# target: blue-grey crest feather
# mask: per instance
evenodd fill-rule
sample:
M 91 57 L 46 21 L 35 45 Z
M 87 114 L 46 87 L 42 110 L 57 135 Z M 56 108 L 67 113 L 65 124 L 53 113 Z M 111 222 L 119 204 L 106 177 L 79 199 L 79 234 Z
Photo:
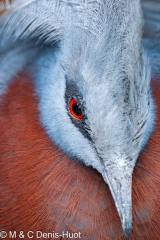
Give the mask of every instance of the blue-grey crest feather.
M 146 49 L 148 53 L 150 59 L 150 63 L 152 68 L 152 75 L 160 75 L 160 0 L 142 0 L 142 4 L 144 16 L 145 23 L 144 25 L 144 29 L 143 42 Z

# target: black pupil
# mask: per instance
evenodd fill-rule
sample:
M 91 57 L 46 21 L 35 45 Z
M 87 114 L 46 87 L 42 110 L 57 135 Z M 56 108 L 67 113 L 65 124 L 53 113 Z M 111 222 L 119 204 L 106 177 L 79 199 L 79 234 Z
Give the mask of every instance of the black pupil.
M 72 109 L 74 113 L 78 116 L 80 116 L 82 113 L 81 108 L 75 103 L 74 105 L 73 103 Z

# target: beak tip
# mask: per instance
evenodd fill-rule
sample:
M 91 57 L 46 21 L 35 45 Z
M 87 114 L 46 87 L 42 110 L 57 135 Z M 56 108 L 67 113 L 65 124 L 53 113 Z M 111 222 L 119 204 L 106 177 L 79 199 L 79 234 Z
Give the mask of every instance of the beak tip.
M 133 227 L 126 227 L 124 230 L 125 236 L 127 237 L 131 234 L 132 228 Z
M 127 238 L 130 234 L 132 230 L 132 205 L 131 196 L 132 198 L 131 189 L 131 179 L 132 175 L 127 174 L 123 174 L 123 177 L 121 171 L 119 174 L 121 177 L 115 180 L 114 179 L 111 173 L 105 172 L 104 177 L 104 178 L 108 184 L 112 194 L 113 198 L 118 211 L 122 226 L 125 235 Z

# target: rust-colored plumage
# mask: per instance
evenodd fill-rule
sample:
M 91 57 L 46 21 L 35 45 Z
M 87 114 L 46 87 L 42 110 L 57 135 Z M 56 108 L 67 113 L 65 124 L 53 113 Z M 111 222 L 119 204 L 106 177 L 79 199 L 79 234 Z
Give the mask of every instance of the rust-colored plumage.
M 97 240 L 118 239 L 158 240 L 160 233 L 160 203 L 159 199 L 160 193 L 160 117 L 160 84 L 157 80 L 153 82 L 153 92 L 157 108 L 157 118 L 155 130 L 150 139 L 145 149 L 141 154 L 136 164 L 133 176 L 133 228 L 132 233 L 128 238 L 124 237 L 119 218 L 107 184 L 105 184 L 100 174 L 96 171 L 68 157 L 54 145 L 45 132 L 40 123 L 38 109 L 38 101 L 34 93 L 34 88 L 31 81 L 26 75 L 21 75 L 10 84 L 7 93 L 1 97 L 0 104 L 0 212 L 0 230 L 9 231 L 24 231 L 25 235 L 29 230 L 35 233 L 39 230 L 48 233 L 53 231 L 60 233 L 67 230 L 71 233 L 80 232 L 82 240 Z M 35 235 L 32 239 L 36 239 Z

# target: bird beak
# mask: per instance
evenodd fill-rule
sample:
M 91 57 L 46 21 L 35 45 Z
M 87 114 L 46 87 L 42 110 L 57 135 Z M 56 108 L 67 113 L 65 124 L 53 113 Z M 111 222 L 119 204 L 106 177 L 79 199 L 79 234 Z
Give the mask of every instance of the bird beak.
M 126 175 L 124 169 L 118 169 L 118 167 L 116 171 L 113 172 L 112 170 L 112 174 L 105 171 L 103 175 L 104 180 L 106 181 L 109 186 L 110 190 L 114 200 L 116 207 L 118 211 L 123 229 L 126 236 L 130 236 L 129 235 L 132 229 L 132 202 L 131 198 L 132 178 L 132 173 L 128 174 L 128 172 Z M 114 176 L 115 174 L 113 173 L 116 173 L 116 177 Z

